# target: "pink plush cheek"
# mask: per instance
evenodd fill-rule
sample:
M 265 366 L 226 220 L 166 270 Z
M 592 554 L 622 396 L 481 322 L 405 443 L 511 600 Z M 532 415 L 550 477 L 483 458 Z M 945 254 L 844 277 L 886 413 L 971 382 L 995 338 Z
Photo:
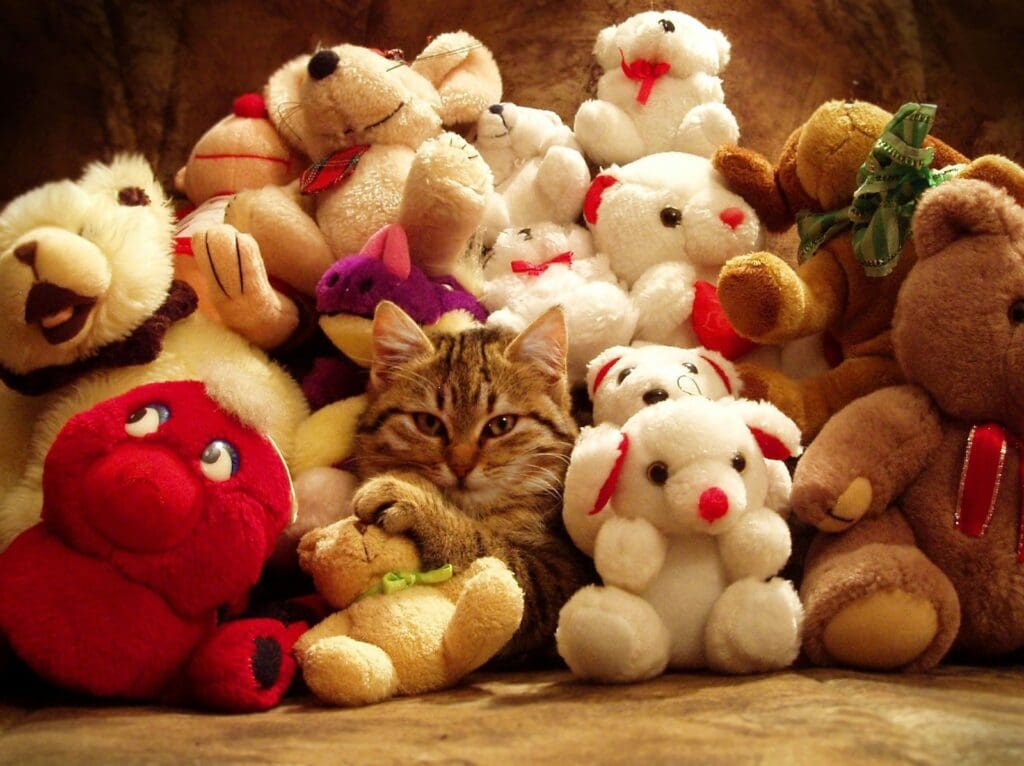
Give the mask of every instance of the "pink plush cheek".
M 725 516 L 729 510 L 729 502 L 728 497 L 724 491 L 717 487 L 712 487 L 703 491 L 699 497 L 698 506 L 698 511 L 701 518 L 707 522 L 711 523 Z

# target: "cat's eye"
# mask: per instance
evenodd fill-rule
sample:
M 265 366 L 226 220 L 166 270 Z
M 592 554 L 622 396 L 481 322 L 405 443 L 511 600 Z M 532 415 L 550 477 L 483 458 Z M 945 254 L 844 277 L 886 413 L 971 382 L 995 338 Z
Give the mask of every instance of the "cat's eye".
M 1010 307 L 1008 313 L 1009 320 L 1014 324 L 1019 324 L 1024 323 L 1024 299 L 1017 299 Z
M 135 437 L 142 437 L 156 432 L 162 424 L 170 418 L 170 409 L 162 404 L 150 404 L 136 410 L 129 415 L 125 424 L 125 430 L 128 435 Z
M 740 453 L 736 453 L 731 460 L 731 464 L 734 470 L 740 473 L 743 472 L 746 466 L 746 460 L 744 456 Z
M 227 441 L 218 439 L 211 442 L 205 447 L 200 457 L 200 469 L 205 476 L 213 482 L 225 482 L 237 473 L 239 466 L 239 456 L 235 447 Z
M 647 469 L 647 476 L 650 481 L 657 485 L 663 485 L 667 482 L 669 474 L 667 465 L 663 462 L 657 461 L 650 464 Z
M 518 419 L 516 415 L 499 415 L 488 421 L 484 428 L 484 433 L 487 437 L 494 438 L 502 436 L 510 432 L 516 424 Z
M 688 373 L 693 374 L 698 374 L 698 369 L 696 365 L 690 362 L 683 362 L 682 366 Z
M 424 412 L 420 412 L 413 415 L 413 419 L 416 426 L 420 432 L 426 435 L 434 437 L 440 436 L 445 433 L 445 428 L 443 423 L 440 418 L 430 413 Z
M 660 218 L 662 223 L 665 227 L 672 228 L 678 227 L 682 221 L 682 214 L 680 210 L 671 206 L 667 206 L 660 211 Z
M 617 377 L 617 384 L 621 385 L 626 378 L 630 375 L 634 368 L 630 367 L 622 370 Z

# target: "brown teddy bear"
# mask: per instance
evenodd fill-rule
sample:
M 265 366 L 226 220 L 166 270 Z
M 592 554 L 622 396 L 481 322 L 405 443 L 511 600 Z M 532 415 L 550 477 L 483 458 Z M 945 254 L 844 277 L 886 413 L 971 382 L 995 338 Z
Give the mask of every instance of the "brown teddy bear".
M 881 389 L 852 403 L 828 422 L 796 468 L 792 498 L 794 514 L 822 530 L 807 557 L 801 596 L 806 609 L 804 650 L 813 662 L 879 669 L 921 670 L 937 664 L 952 646 L 974 656 L 999 656 L 1024 647 L 1024 556 L 1021 442 L 1024 420 L 1024 170 L 1003 158 L 987 157 L 972 163 L 974 176 L 992 182 L 958 178 L 924 194 L 913 219 L 917 262 L 906 276 L 895 303 L 892 334 L 895 359 L 909 384 Z
M 270 284 L 265 274 L 286 275 L 288 284 L 304 296 L 313 296 L 319 278 L 336 259 L 358 252 L 371 235 L 387 224 L 399 222 L 407 233 L 415 263 L 432 276 L 451 274 L 478 227 L 494 183 L 486 162 L 462 137 L 441 127 L 474 122 L 482 111 L 501 97 L 501 78 L 490 51 L 468 33 L 456 32 L 437 35 L 411 65 L 374 49 L 345 44 L 292 59 L 272 75 L 264 91 L 270 119 L 294 150 L 314 160 L 295 185 L 267 186 L 238 193 L 226 210 L 225 222 L 192 239 L 211 292 L 220 290 L 218 309 L 227 324 L 266 349 L 280 344 L 297 321 Z
M 376 703 L 397 694 L 406 695 L 448 688 L 493 657 L 512 638 L 520 623 L 524 607 L 523 592 L 506 565 L 494 557 L 479 558 L 463 571 L 455 571 L 449 566 L 423 573 L 417 548 L 409 538 L 387 534 L 381 529 L 350 518 L 305 534 L 299 548 L 300 566 L 312 576 L 320 594 L 338 611 L 302 636 L 294 647 L 308 687 L 321 699 L 335 705 L 353 706 Z
M 725 313 L 739 334 L 760 343 L 782 344 L 826 331 L 841 349 L 843 361 L 836 368 L 799 380 L 752 363 L 740 364 L 745 396 L 770 400 L 798 424 L 806 439 L 811 439 L 832 414 L 857 397 L 902 380 L 893 358 L 889 331 L 896 295 L 915 258 L 913 241 L 906 241 L 901 256 L 886 276 L 869 276 L 854 251 L 852 234 L 848 228 L 825 242 L 818 236 L 801 256 L 809 256 L 796 270 L 774 254 L 763 252 L 735 257 L 722 266 L 717 291 Z M 755 208 L 768 229 L 779 233 L 791 227 L 801 211 L 821 214 L 848 206 L 861 182 L 857 169 L 878 151 L 878 142 L 895 116 L 867 102 L 830 101 L 821 106 L 788 138 L 777 166 L 750 150 L 729 146 L 719 149 L 712 161 L 733 188 Z M 929 166 L 934 170 L 967 161 L 964 156 L 929 135 L 922 141 L 925 151 L 935 152 Z M 930 126 L 929 105 L 909 105 L 918 109 L 901 113 L 893 133 L 905 126 Z M 911 146 L 901 146 L 915 163 L 922 162 Z

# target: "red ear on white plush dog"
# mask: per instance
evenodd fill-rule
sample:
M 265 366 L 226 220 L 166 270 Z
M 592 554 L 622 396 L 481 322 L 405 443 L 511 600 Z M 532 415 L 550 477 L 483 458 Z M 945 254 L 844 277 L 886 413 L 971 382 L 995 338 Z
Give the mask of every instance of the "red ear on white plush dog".
M 747 425 L 753 435 L 766 459 L 781 460 L 797 456 L 801 453 L 801 433 L 796 424 L 773 405 L 767 402 L 741 399 L 728 404 L 731 410 L 739 415 Z

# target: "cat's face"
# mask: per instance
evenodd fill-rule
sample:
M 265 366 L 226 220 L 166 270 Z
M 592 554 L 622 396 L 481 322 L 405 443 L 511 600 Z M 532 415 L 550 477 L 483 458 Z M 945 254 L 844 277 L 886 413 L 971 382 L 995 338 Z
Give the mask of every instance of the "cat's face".
M 412 470 L 439 486 L 464 512 L 482 516 L 496 508 L 545 498 L 552 503 L 558 498 L 577 429 L 568 411 L 569 399 L 565 374 L 565 325 L 560 309 L 548 312 L 518 336 L 490 328 L 474 328 L 455 335 L 440 334 L 429 337 L 395 305 L 383 303 L 374 321 L 374 350 L 368 406 L 358 425 L 356 454 L 361 478 L 392 470 Z

